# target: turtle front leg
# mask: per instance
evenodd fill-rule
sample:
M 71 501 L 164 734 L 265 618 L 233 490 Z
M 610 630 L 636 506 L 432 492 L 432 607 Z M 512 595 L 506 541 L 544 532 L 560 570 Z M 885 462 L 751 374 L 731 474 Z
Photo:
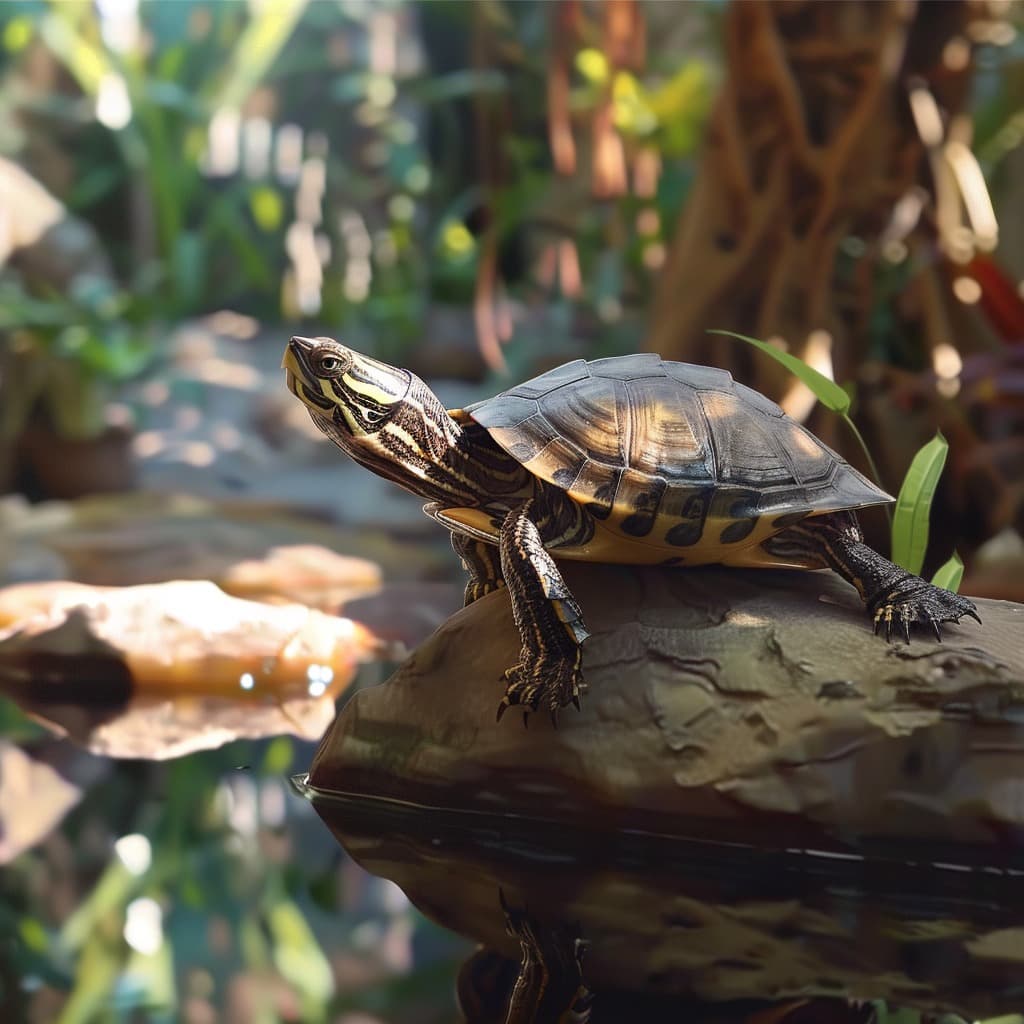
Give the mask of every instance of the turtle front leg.
M 577 1022 L 584 1024 L 590 1020 L 593 995 L 583 980 L 583 960 L 588 944 L 580 935 L 580 927 L 563 922 L 544 922 L 525 909 L 514 908 L 507 903 L 503 891 L 499 890 L 499 897 L 504 914 L 507 934 L 519 941 L 520 949 L 520 962 L 518 974 L 510 995 L 505 1024 L 534 1024 L 541 1021 Z
M 519 705 L 533 711 L 546 708 L 557 726 L 557 711 L 571 703 L 579 709 L 579 699 L 585 687 L 581 672 L 581 644 L 589 635 L 583 623 L 581 611 L 551 556 L 545 548 L 540 531 L 533 519 L 534 501 L 530 500 L 507 514 L 500 532 L 501 569 L 510 594 L 514 619 L 522 641 L 520 661 L 504 673 L 508 688 L 496 714 L 499 721 L 508 706 Z
M 482 597 L 504 586 L 505 582 L 502 576 L 500 557 L 498 549 L 495 545 L 461 534 L 453 532 L 451 536 L 452 547 L 461 560 L 463 569 L 469 574 L 464 593 L 464 607 Z
M 875 634 L 884 628 L 887 641 L 897 629 L 909 644 L 912 623 L 928 626 L 941 642 L 941 623 L 951 621 L 957 624 L 964 615 L 981 622 L 974 604 L 969 599 L 936 586 L 904 570 L 866 545 L 855 515 L 849 511 L 813 517 L 780 533 L 765 543 L 778 554 L 799 552 L 805 556 L 816 557 L 821 566 L 833 569 L 856 588 L 873 619 Z

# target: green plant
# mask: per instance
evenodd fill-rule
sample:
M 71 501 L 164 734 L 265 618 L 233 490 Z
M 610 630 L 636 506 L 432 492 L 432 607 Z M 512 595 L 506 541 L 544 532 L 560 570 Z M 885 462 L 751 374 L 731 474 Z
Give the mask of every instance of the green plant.
M 100 435 L 107 426 L 106 409 L 118 385 L 141 371 L 152 356 L 152 343 L 146 331 L 130 317 L 132 298 L 116 291 L 108 280 L 84 275 L 74 280 L 67 295 L 52 293 L 44 297 L 27 294 L 16 280 L 0 280 L 0 333 L 7 335 L 1 360 L 4 373 L 0 377 L 0 437 L 9 441 L 17 437 L 34 411 L 41 407 L 54 431 L 65 437 L 82 441 Z
M 102 220 L 106 203 L 130 209 L 129 223 L 110 224 L 108 232 L 128 243 L 117 255 L 122 268 L 149 264 L 162 314 L 169 317 L 203 311 L 233 296 L 256 293 L 277 295 L 283 262 L 284 206 L 278 185 L 240 175 L 216 181 L 205 172 L 203 158 L 216 116 L 235 113 L 264 79 L 303 12 L 305 0 L 275 0 L 259 5 L 190 3 L 141 5 L 142 28 L 133 44 L 113 47 L 95 5 L 71 0 L 38 6 L 20 17 L 25 29 L 5 34 L 23 48 L 35 36 L 66 69 L 88 103 L 58 94 L 27 101 L 27 112 L 78 126 L 76 133 L 84 138 L 75 187 L 65 200 L 78 213 Z M 95 110 L 95 120 L 82 126 L 82 109 Z

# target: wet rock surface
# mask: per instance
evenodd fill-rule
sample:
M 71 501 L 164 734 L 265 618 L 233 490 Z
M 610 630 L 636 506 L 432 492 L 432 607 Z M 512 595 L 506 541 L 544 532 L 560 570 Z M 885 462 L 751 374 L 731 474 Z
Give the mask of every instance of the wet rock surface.
M 315 741 L 333 718 L 335 697 L 352 682 L 359 663 L 374 656 L 377 642 L 370 632 L 355 622 L 295 604 L 273 605 L 233 598 L 206 581 L 177 581 L 138 587 L 100 588 L 71 583 L 27 584 L 0 590 L 0 624 L 16 609 L 19 616 L 5 629 L 0 626 L 0 692 L 54 731 L 65 734 L 93 752 L 118 757 L 162 759 L 221 745 L 231 739 L 289 733 Z

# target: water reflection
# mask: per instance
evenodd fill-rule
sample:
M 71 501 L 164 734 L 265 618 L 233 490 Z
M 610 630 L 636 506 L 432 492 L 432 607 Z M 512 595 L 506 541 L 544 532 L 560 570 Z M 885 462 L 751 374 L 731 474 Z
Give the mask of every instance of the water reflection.
M 540 977 L 544 1012 L 513 1019 L 559 1019 L 548 1001 L 555 992 L 564 1003 L 582 1000 L 568 1019 L 612 1020 L 611 1007 L 645 1005 L 678 1013 L 685 1004 L 788 1000 L 877 1001 L 937 1013 L 956 1013 L 972 1019 L 1017 1011 L 1024 997 L 1024 880 L 1018 872 L 876 859 L 838 858 L 805 851 L 772 851 L 631 832 L 593 832 L 514 817 L 439 810 L 316 791 L 303 779 L 296 782 L 351 856 L 370 872 L 395 881 L 426 916 L 481 943 L 486 949 L 466 963 L 459 981 L 460 998 L 469 1019 L 486 1019 L 516 991 L 532 1000 Z

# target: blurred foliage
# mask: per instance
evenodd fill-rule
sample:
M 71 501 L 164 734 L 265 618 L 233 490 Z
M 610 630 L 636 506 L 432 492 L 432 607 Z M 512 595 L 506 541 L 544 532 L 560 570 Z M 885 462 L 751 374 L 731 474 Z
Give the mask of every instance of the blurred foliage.
M 123 1020 L 148 1021 L 220 1019 L 329 1021 L 344 1011 L 360 1011 L 390 1021 L 449 1021 L 452 1014 L 452 976 L 468 945 L 421 918 L 391 884 L 366 877 L 350 864 L 308 804 L 288 792 L 284 773 L 309 760 L 310 750 L 282 738 L 264 744 L 240 743 L 164 765 L 116 762 L 67 819 L 59 833 L 0 873 L 0 1005 L 8 1022 L 42 1018 L 60 1024 Z
M 664 232 L 682 203 L 713 77 L 709 60 L 655 47 L 646 73 L 612 69 L 600 50 L 581 37 L 572 65 L 572 116 L 584 124 L 610 93 L 613 123 L 629 149 L 669 157 L 652 196 L 594 199 L 586 182 L 553 175 L 544 114 L 551 6 L 543 3 L 406 5 L 278 0 L 259 4 L 145 0 L 138 6 L 75 1 L 14 0 L 0 8 L 0 151 L 18 159 L 103 239 L 121 284 L 117 308 L 98 321 L 76 301 L 8 283 L 6 328 L 15 321 L 43 339 L 45 350 L 85 375 L 118 381 L 152 343 L 152 325 L 233 305 L 261 318 L 311 318 L 395 359 L 418 339 L 426 310 L 434 303 L 470 303 L 479 278 L 483 235 L 501 251 L 501 287 L 514 301 L 565 304 L 563 350 L 576 327 L 621 351 L 636 339 L 617 328 L 624 307 L 641 308 Z M 554 271 L 541 283 L 533 272 L 538 253 L 563 238 L 577 248 L 579 287 L 558 289 Z M 479 174 L 489 146 L 499 149 L 504 172 L 490 183 Z M 697 8 L 687 14 L 691 37 L 712 23 Z M 503 55 L 486 67 L 479 60 L 481 44 Z M 496 109 L 503 112 L 499 132 L 485 123 Z
M 10 339 L 8 351 L 0 354 L 4 377 L 0 381 L 0 440 L 15 439 L 38 405 L 58 434 L 76 440 L 98 436 L 106 426 L 106 407 L 114 396 L 116 385 L 135 376 L 148 365 L 152 352 L 145 316 L 148 310 L 144 295 L 116 291 L 110 279 L 85 274 L 73 281 L 68 293 L 31 294 L 16 280 L 0 278 L 0 336 L 6 333 Z

